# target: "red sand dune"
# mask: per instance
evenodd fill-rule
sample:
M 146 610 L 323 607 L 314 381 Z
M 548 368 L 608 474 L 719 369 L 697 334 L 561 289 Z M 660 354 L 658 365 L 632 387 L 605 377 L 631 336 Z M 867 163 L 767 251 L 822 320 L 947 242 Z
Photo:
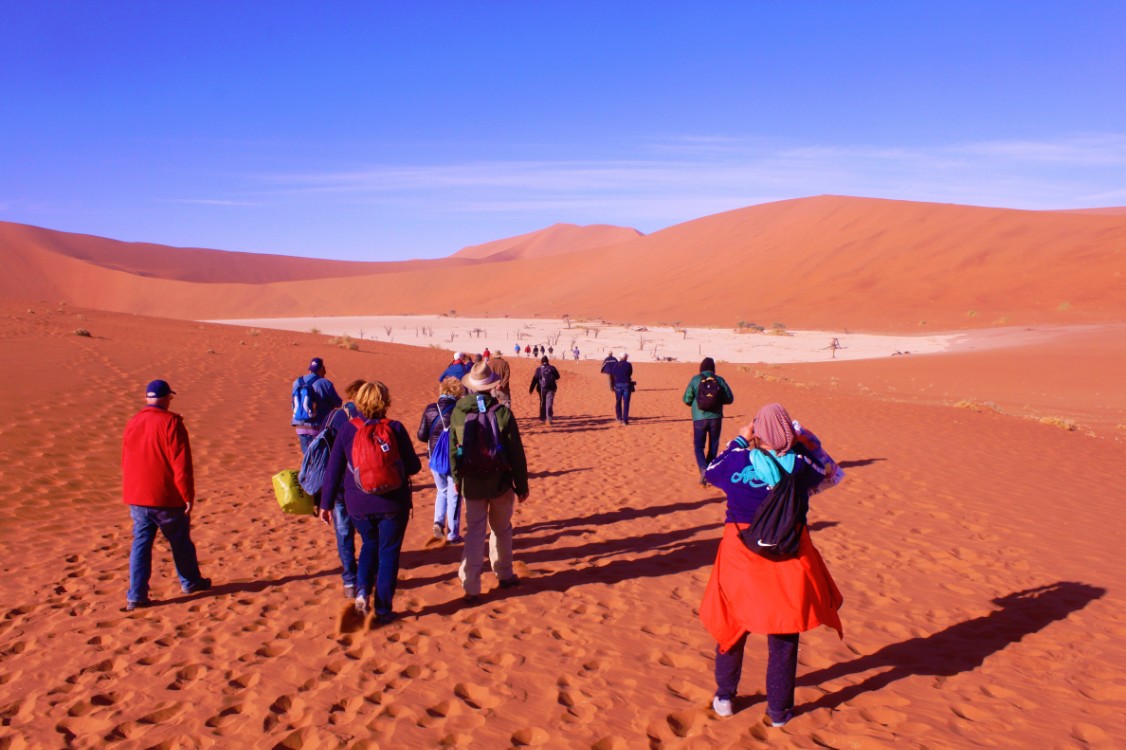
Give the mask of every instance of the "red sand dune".
M 165 250 L 178 259 L 158 268 L 187 267 L 177 278 L 152 278 L 152 263 L 127 266 L 125 253 L 107 251 L 109 240 L 82 244 L 80 236 L 66 236 L 82 250 L 58 251 L 59 243 L 26 241 L 9 227 L 3 250 L 14 272 L 4 275 L 0 295 L 179 318 L 224 318 L 244 316 L 436 313 L 455 307 L 461 313 L 493 315 L 600 318 L 622 322 L 676 322 L 734 327 L 739 321 L 836 330 L 929 331 L 1012 325 L 1122 321 L 1126 304 L 1121 248 L 1126 245 L 1126 216 L 1026 211 L 826 196 L 761 205 L 695 220 L 615 245 L 552 255 L 467 264 L 464 258 L 380 265 L 381 274 L 368 273 L 362 265 L 309 261 L 300 280 L 295 259 L 255 256 L 269 271 L 255 272 L 277 281 L 228 283 L 250 272 L 236 270 L 254 259 L 240 254 L 230 273 L 220 255 L 208 255 L 208 264 L 192 261 L 185 250 Z M 327 279 L 343 271 L 362 274 Z M 488 290 L 473 296 L 465 289 Z
M 713 645 L 695 615 L 722 530 L 722 499 L 696 484 L 687 407 L 679 400 L 693 365 L 638 363 L 633 425 L 615 427 L 610 396 L 596 362 L 562 362 L 556 426 L 539 427 L 527 391 L 513 389 L 532 474 L 531 498 L 516 511 L 516 558 L 523 585 L 503 592 L 486 572 L 484 603 L 465 609 L 456 575 L 459 548 L 428 546 L 434 492 L 428 477 L 419 476 L 395 606 L 404 616 L 391 626 L 336 632 L 343 602 L 332 532 L 314 521 L 280 515 L 270 491 L 269 475 L 297 462 L 297 444 L 288 423 L 289 384 L 312 355 L 324 356 L 337 384 L 358 377 L 383 379 L 393 392 L 391 415 L 414 429 L 449 353 L 366 341 L 355 351 L 330 348 L 322 336 L 235 328 L 0 299 L 0 350 L 18 378 L 0 393 L 0 469 L 9 501 L 0 506 L 2 613 L 0 620 L 0 747 L 532 747 L 607 750 L 770 746 L 804 748 L 1121 747 L 1126 739 L 1126 631 L 1123 620 L 1126 567 L 1117 560 L 1123 517 L 1121 478 L 1126 472 L 1121 429 L 1097 437 L 991 411 L 976 412 L 941 402 L 927 383 L 963 377 L 937 387 L 983 399 L 1021 368 L 1035 373 L 1055 355 L 1049 347 L 1001 363 L 1002 350 L 857 363 L 721 368 L 737 395 L 723 430 L 727 438 L 764 402 L 779 400 L 819 435 L 849 473 L 843 485 L 813 499 L 813 536 L 845 595 L 843 642 L 824 628 L 802 636 L 797 717 L 781 731 L 762 726 L 765 640 L 750 643 L 736 716 L 720 720 L 710 710 Z M 122 614 L 131 531 L 119 494 L 119 436 L 146 380 L 169 378 L 193 439 L 200 501 L 192 523 L 203 569 L 217 584 L 211 592 L 182 596 L 164 542 L 155 549 L 152 609 Z M 1121 394 L 1120 349 L 1083 383 Z M 1037 379 L 1010 377 L 1010 396 L 1031 403 L 1040 398 Z M 528 383 L 532 361 L 512 361 L 516 385 Z M 973 382 L 996 366 L 1007 367 L 995 381 Z M 1074 366 L 1097 369 L 1091 351 Z
M 623 243 L 643 236 L 637 230 L 607 225 L 578 226 L 569 224 L 556 224 L 546 229 L 514 237 L 464 248 L 451 256 L 457 258 L 469 258 L 493 261 L 501 261 L 525 258 L 538 258 Z

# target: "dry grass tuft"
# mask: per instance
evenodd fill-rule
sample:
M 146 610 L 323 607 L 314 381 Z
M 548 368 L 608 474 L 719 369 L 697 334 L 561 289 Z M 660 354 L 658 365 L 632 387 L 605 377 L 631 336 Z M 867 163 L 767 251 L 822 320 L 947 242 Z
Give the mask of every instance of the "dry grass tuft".
M 970 400 L 963 400 L 954 404 L 955 408 L 961 408 L 970 410 L 978 413 L 987 411 L 991 411 L 999 414 L 1003 413 L 998 405 L 992 402 L 981 402 Z
M 1041 417 L 1038 421 L 1042 424 L 1054 426 L 1067 431 L 1074 431 L 1078 428 L 1073 421 L 1061 418 L 1053 417 Z

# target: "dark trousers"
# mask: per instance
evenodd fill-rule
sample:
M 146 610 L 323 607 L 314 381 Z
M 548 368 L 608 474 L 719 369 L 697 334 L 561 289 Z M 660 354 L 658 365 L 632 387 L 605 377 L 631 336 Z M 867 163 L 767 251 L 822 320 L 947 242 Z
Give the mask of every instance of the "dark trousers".
M 627 384 L 625 385 L 615 385 L 614 389 L 615 397 L 615 412 L 617 420 L 625 424 L 629 424 L 629 413 L 631 394 L 631 386 Z
M 799 639 L 799 634 L 767 635 L 768 657 L 766 677 L 767 713 L 774 722 L 783 722 L 792 717 Z M 721 653 L 717 647 L 715 664 L 716 692 L 717 697 L 730 700 L 736 696 L 741 675 L 745 644 L 748 633 L 744 635 L 727 653 Z
M 693 420 L 693 435 L 695 456 L 701 478 L 703 478 L 705 470 L 710 463 L 715 460 L 718 452 L 722 421 L 722 417 Z M 705 442 L 707 446 L 705 451 Z
M 149 600 L 149 583 L 151 575 L 152 550 L 158 530 L 168 540 L 182 589 L 186 591 L 203 580 L 198 564 L 197 553 L 190 534 L 191 520 L 183 507 L 175 508 L 129 505 L 130 513 L 133 523 L 133 541 L 130 554 L 130 584 L 126 601 L 135 602 L 145 602 Z
M 539 392 L 540 400 L 539 421 L 544 421 L 551 422 L 553 418 L 553 404 L 556 392 L 553 390 Z
M 374 589 L 374 609 L 378 616 L 392 613 L 392 603 L 396 588 L 401 548 L 409 516 L 409 512 L 375 514 L 353 517 L 352 522 L 362 541 L 357 573 L 357 597 L 370 597 Z

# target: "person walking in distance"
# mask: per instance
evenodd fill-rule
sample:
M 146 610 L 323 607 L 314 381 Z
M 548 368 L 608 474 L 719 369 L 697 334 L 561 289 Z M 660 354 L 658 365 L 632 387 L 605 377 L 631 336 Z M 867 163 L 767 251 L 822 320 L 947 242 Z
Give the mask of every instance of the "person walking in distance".
M 511 392 L 510 387 L 511 371 L 509 362 L 498 352 L 494 354 L 489 362 L 490 369 L 496 374 L 498 380 L 493 392 L 498 401 L 505 406 L 511 409 Z
M 210 589 L 212 581 L 201 574 L 196 549 L 191 537 L 191 518 L 195 505 L 194 475 L 189 437 L 181 416 L 168 408 L 175 393 L 165 380 L 154 380 L 146 386 L 146 404 L 126 425 L 123 436 L 122 458 L 123 502 L 129 506 L 133 529 L 133 538 L 129 561 L 130 581 L 124 610 L 128 611 L 152 605 L 149 593 L 153 544 L 158 530 L 168 540 L 182 591 L 189 594 Z
M 539 391 L 539 420 L 550 425 L 553 420 L 553 405 L 558 386 L 557 385 L 560 375 L 557 369 L 549 363 L 549 357 L 544 355 L 541 359 L 541 364 L 533 374 L 530 385 L 529 393 Z
M 608 376 L 608 382 L 610 390 L 613 392 L 614 386 L 613 367 L 617 364 L 618 360 L 610 351 L 607 356 L 603 361 L 601 366 L 600 373 Z
M 623 353 L 620 359 L 612 365 L 610 371 L 615 397 L 615 413 L 618 423 L 622 425 L 628 425 L 631 396 L 635 388 L 635 384 L 632 378 L 633 374 L 632 364 L 628 360 L 628 354 Z
M 453 408 L 463 392 L 461 381 L 453 377 L 449 377 L 441 382 L 437 401 L 425 407 L 416 436 L 418 440 L 427 443 L 430 469 L 435 483 L 436 494 L 433 527 L 433 537 L 438 540 L 446 539 L 450 544 L 462 541 L 460 533 L 460 497 L 449 467 L 448 431 Z
M 715 373 L 715 361 L 710 357 L 706 357 L 701 361 L 699 373 L 690 380 L 683 397 L 683 402 L 691 407 L 693 426 L 693 445 L 701 486 L 706 486 L 705 471 L 707 467 L 717 456 L 721 431 L 724 406 L 733 403 L 734 396 L 726 380 Z

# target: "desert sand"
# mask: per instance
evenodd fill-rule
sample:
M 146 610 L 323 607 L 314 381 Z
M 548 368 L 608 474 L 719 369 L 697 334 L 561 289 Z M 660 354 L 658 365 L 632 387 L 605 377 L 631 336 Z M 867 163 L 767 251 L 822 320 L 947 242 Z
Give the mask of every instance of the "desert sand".
M 781 731 L 762 727 L 764 645 L 752 641 L 735 718 L 720 720 L 710 710 L 712 645 L 695 614 L 722 527 L 723 498 L 696 485 L 687 408 L 679 399 L 694 365 L 638 362 L 634 425 L 614 427 L 610 395 L 594 361 L 562 362 L 557 426 L 545 429 L 532 419 L 533 399 L 517 386 L 515 404 L 529 453 L 533 494 L 517 511 L 516 559 L 526 585 L 501 593 L 487 572 L 483 604 L 464 609 L 456 576 L 459 547 L 428 547 L 433 488 L 419 478 L 396 606 L 405 617 L 387 627 L 337 634 L 343 599 L 332 537 L 324 525 L 279 513 L 268 485 L 272 472 L 296 465 L 298 449 L 288 423 L 288 384 L 312 355 L 325 356 L 331 379 L 382 378 L 393 390 L 392 414 L 414 429 L 448 352 L 365 340 L 356 351 L 331 348 L 323 335 L 239 328 L 7 301 L 3 305 L 2 351 L 31 377 L 4 391 L 0 463 L 11 500 L 1 512 L 5 611 L 0 630 L 0 741 L 7 747 L 575 747 L 579 748 L 688 747 L 1116 747 L 1126 735 L 1126 628 L 1121 619 L 1126 569 L 1115 557 L 1121 540 L 1122 428 L 1111 425 L 1094 435 L 993 411 L 959 408 L 904 384 L 978 366 L 979 353 L 754 368 L 721 366 L 737 394 L 724 429 L 726 437 L 762 403 L 777 400 L 819 433 L 849 474 L 841 486 L 814 499 L 814 537 L 845 595 L 845 640 L 824 629 L 802 638 L 797 718 Z M 166 545 L 155 548 L 152 608 L 123 614 L 130 526 L 119 496 L 119 434 L 148 378 L 169 378 L 193 437 L 199 497 L 195 534 L 203 568 L 217 586 L 194 596 L 180 595 Z M 1037 386 L 1016 382 L 1007 395 L 1033 402 Z M 531 361 L 512 360 L 516 385 L 530 379 Z M 1121 394 L 1117 370 L 1102 372 L 1102 388 Z M 1027 355 L 1044 364 L 1056 356 L 1049 343 Z M 927 369 L 947 356 L 960 357 L 955 368 Z
M 758 206 L 600 247 L 619 232 L 598 227 L 572 253 L 525 236 L 444 260 L 354 265 L 140 245 L 0 224 L 0 348 L 13 377 L 0 392 L 0 473 L 10 500 L 0 510 L 4 613 L 0 623 L 0 748 L 390 747 L 699 748 L 1114 748 L 1126 745 L 1126 567 L 1121 560 L 1126 443 L 1126 295 L 1122 293 L 1124 215 L 1010 211 L 824 197 Z M 313 356 L 324 356 L 331 380 L 382 379 L 393 392 L 392 414 L 413 432 L 452 350 L 476 348 L 435 334 L 433 346 L 374 329 L 351 348 L 328 332 L 197 322 L 199 319 L 417 315 L 449 306 L 458 327 L 477 315 L 497 331 L 528 318 L 608 321 L 635 337 L 688 326 L 688 350 L 660 363 L 629 346 L 638 384 L 630 427 L 614 425 L 613 400 L 592 348 L 578 361 L 556 358 L 562 375 L 554 427 L 539 426 L 527 387 L 535 362 L 513 356 L 514 405 L 529 456 L 532 496 L 516 510 L 515 558 L 524 585 L 501 592 L 488 572 L 483 603 L 465 608 L 455 573 L 461 547 L 432 544 L 433 482 L 419 475 L 395 606 L 403 618 L 373 630 L 346 617 L 334 540 L 325 525 L 278 512 L 270 475 L 298 465 L 299 449 L 289 422 L 289 385 Z M 765 643 L 752 637 L 734 718 L 720 719 L 711 711 L 713 646 L 696 613 L 722 529 L 723 497 L 697 484 L 684 386 L 721 335 L 758 344 L 802 338 L 734 332 L 739 321 L 839 334 L 845 350 L 792 362 L 717 357 L 736 395 L 722 432 L 727 439 L 765 402 L 779 401 L 821 437 L 848 474 L 843 485 L 813 498 L 813 537 L 845 597 L 843 641 L 825 628 L 802 636 L 795 719 L 781 730 L 763 727 Z M 124 613 L 131 526 L 120 496 L 120 433 L 149 379 L 169 379 L 193 441 L 198 499 L 193 535 L 213 590 L 182 596 L 165 542 L 155 545 L 152 608 Z M 936 338 L 936 350 L 859 358 L 859 333 Z M 765 286 L 751 270 L 784 252 L 796 265 Z M 732 270 L 688 285 L 700 258 L 725 258 Z M 505 351 L 491 332 L 472 341 Z

